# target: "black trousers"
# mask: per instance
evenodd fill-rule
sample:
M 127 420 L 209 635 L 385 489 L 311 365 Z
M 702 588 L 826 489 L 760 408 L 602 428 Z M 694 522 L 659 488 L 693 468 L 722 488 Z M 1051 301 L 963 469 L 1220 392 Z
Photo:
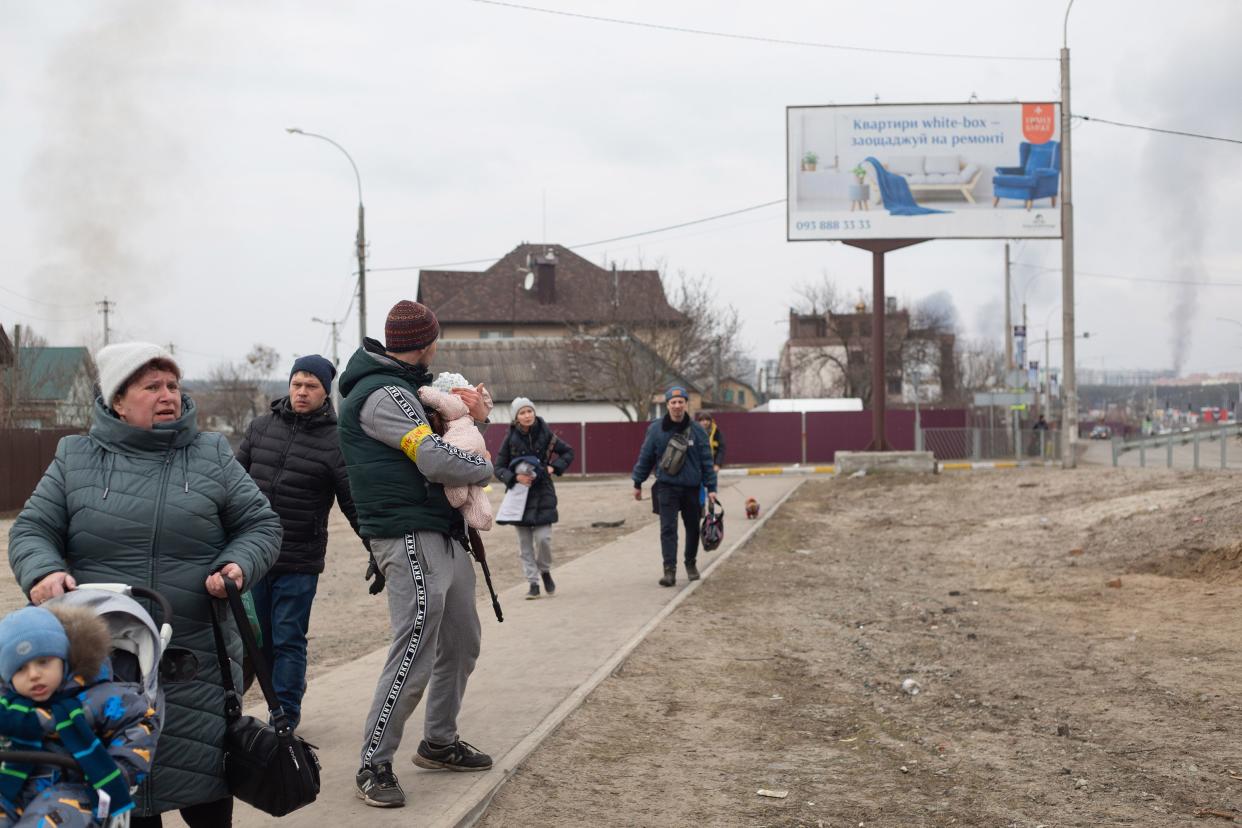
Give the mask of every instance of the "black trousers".
M 685 531 L 684 560 L 687 565 L 695 565 L 699 544 L 699 523 L 701 519 L 700 490 L 698 486 L 688 487 L 660 483 L 656 488 L 655 497 L 660 520 L 660 534 L 663 563 L 665 568 L 675 568 L 677 560 L 678 530 L 677 521 L 679 514 Z
M 233 797 L 180 809 L 180 815 L 190 828 L 225 828 L 231 825 L 233 810 Z M 149 817 L 132 817 L 131 828 L 159 828 L 163 825 L 161 815 L 156 815 Z

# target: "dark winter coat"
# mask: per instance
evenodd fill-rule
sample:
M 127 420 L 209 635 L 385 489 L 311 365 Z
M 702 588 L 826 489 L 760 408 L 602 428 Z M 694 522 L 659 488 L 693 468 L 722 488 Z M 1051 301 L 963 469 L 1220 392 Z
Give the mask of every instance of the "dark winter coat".
M 537 417 L 528 432 L 523 432 L 516 424 L 512 425 L 498 453 L 495 464 L 495 475 L 509 490 L 516 484 L 516 473 L 509 467 L 513 459 L 525 456 L 539 457 L 538 470 L 527 499 L 522 519 L 513 525 L 538 526 L 555 524 L 559 519 L 557 509 L 558 501 L 552 477 L 547 474 L 547 466 L 552 466 L 556 476 L 563 475 L 573 461 L 574 453 L 571 447 L 552 432 L 542 418 Z
M 710 493 L 717 490 L 717 476 L 713 466 L 711 451 L 707 435 L 701 427 L 687 416 L 679 423 L 674 423 L 668 414 L 650 424 L 632 474 L 634 486 L 638 489 L 654 469 L 657 482 L 661 484 L 697 488 L 703 484 Z M 659 462 L 673 434 L 686 431 L 690 444 L 686 459 L 677 475 L 669 475 L 660 468 Z
M 138 812 L 145 815 L 213 801 L 229 796 L 223 775 L 224 699 L 210 619 L 214 611 L 224 628 L 236 684 L 241 685 L 241 642 L 222 602 L 210 599 L 204 583 L 209 575 L 231 561 L 241 567 L 246 587 L 262 577 L 278 557 L 281 536 L 280 521 L 221 435 L 197 431 L 195 403 L 184 394 L 182 418 L 147 430 L 123 423 L 97 397 L 91 433 L 63 438 L 47 471 L 10 530 L 9 563 L 24 594 L 46 575 L 67 570 L 79 583 L 122 582 L 159 590 L 172 604 L 173 645 L 188 648 L 198 659 L 197 679 L 165 686 L 166 716 L 152 776 L 135 796 Z
M 238 462 L 249 472 L 280 518 L 283 534 L 280 557 L 270 571 L 274 574 L 297 573 L 318 574 L 324 571 L 328 517 L 335 500 L 357 533 L 358 525 L 344 460 L 339 447 L 335 413 L 327 400 L 316 412 L 301 414 L 294 411 L 287 396 L 271 402 L 271 412 L 251 421 L 237 453 Z

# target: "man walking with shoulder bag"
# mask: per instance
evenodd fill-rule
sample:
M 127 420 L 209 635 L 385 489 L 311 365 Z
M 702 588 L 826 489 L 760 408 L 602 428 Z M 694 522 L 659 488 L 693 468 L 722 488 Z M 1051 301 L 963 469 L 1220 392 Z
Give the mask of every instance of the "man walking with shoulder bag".
M 688 396 L 685 387 L 673 384 L 664 392 L 668 413 L 650 424 L 632 474 L 635 500 L 641 500 L 643 483 L 654 469 L 656 480 L 652 495 L 660 517 L 663 576 L 659 581 L 660 586 L 670 587 L 676 584 L 677 521 L 680 516 L 685 534 L 684 563 L 688 581 L 698 580 L 697 559 L 701 510 L 699 495 L 700 485 L 706 488 L 708 501 L 714 503 L 717 497 L 717 478 L 707 433 L 687 415 Z

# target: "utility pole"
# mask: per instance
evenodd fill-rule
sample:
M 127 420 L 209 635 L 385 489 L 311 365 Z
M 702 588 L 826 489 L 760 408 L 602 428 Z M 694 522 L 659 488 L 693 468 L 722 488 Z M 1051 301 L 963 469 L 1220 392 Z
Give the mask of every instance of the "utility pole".
M 175 356 L 175 347 L 176 347 L 174 343 L 170 342 L 171 343 L 167 343 L 166 348 L 171 356 Z
M 322 319 L 318 317 L 313 317 L 312 321 L 330 326 L 330 337 L 332 350 L 331 355 L 333 365 L 339 369 L 339 358 L 338 354 L 339 334 L 338 327 L 340 323 L 334 320 L 331 321 Z M 333 381 L 332 388 L 332 399 L 334 409 L 339 411 L 340 405 L 339 383 Z
M 1063 193 L 1061 208 L 1062 236 L 1062 305 L 1063 375 L 1064 399 L 1062 419 L 1067 448 L 1062 457 L 1062 468 L 1069 469 L 1076 468 L 1076 452 L 1078 440 L 1078 397 L 1075 358 L 1075 325 L 1071 145 L 1070 51 L 1068 47 L 1068 19 L 1073 0 L 1069 1 L 1066 10 L 1063 31 L 1063 45 L 1060 55 L 1061 83 L 1061 137 Z
M 1006 241 L 1004 249 L 1005 260 L 1004 264 L 1005 298 L 1004 310 L 1005 314 L 1004 333 L 1006 364 L 1006 370 L 1010 371 L 1014 368 L 1013 337 L 1011 313 L 1011 285 L 1010 262 L 1010 245 Z
M 110 342 L 110 337 L 109 314 L 116 304 L 109 301 L 106 296 L 102 301 L 96 303 L 103 317 L 103 343 L 106 347 Z

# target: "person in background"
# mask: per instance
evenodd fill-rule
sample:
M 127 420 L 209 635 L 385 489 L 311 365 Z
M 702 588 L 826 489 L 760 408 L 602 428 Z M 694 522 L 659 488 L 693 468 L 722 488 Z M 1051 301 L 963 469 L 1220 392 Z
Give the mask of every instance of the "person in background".
M 516 484 L 529 487 L 522 517 L 513 523 L 517 532 L 520 558 L 525 576 L 529 584 L 527 599 L 540 598 L 540 580 L 547 595 L 552 596 L 557 588 L 551 574 L 551 527 L 558 521 L 557 496 L 552 477 L 563 474 L 573 461 L 574 453 L 570 446 L 558 438 L 537 414 L 534 403 L 526 397 L 518 397 L 511 402 L 512 423 L 496 458 L 495 475 L 510 491 Z M 529 473 L 520 472 L 527 466 L 531 467 Z
M 315 354 L 298 357 L 290 371 L 288 394 L 272 402 L 270 412 L 251 421 L 236 455 L 280 518 L 283 536 L 279 558 L 266 575 L 251 587 L 262 632 L 264 654 L 270 667 L 274 690 L 292 726 L 300 724 L 302 700 L 306 689 L 307 637 L 312 605 L 325 564 L 328 518 L 335 501 L 355 531 L 359 531 L 343 456 L 340 451 L 336 415 L 329 398 L 336 369 L 327 359 Z
M 706 433 L 687 414 L 688 395 L 685 388 L 674 384 L 664 392 L 668 413 L 650 424 L 633 470 L 634 498 L 641 501 L 643 481 L 655 470 L 656 482 L 651 495 L 658 507 L 663 571 L 659 584 L 668 588 L 676 584 L 677 522 L 679 514 L 685 530 L 684 562 L 687 578 L 692 581 L 700 577 L 696 564 L 699 544 L 699 524 L 702 514 L 699 498 L 700 485 L 706 487 L 708 501 L 715 502 L 717 495 L 717 478 Z M 676 471 L 667 470 L 665 459 L 675 436 L 686 446 L 684 459 Z

